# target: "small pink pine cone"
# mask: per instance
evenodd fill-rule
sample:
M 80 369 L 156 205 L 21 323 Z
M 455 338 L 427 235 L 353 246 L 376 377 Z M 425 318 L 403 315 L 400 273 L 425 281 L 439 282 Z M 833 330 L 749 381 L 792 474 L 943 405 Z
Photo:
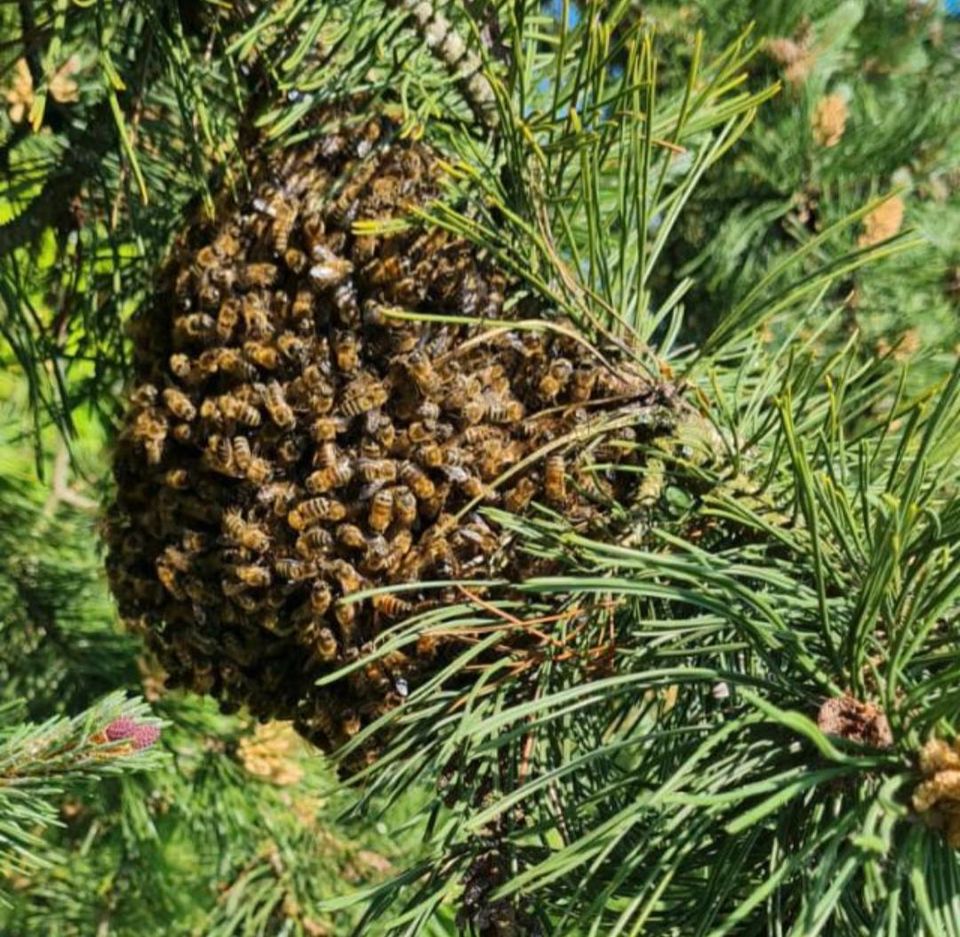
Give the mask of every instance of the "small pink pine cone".
M 160 735 L 160 728 L 156 725 L 138 722 L 134 717 L 123 716 L 116 719 L 107 726 L 104 732 L 108 741 L 116 741 L 129 739 L 136 750 L 141 750 L 152 746 L 158 739 Z
M 137 725 L 133 733 L 130 737 L 135 749 L 142 750 L 151 747 L 160 737 L 161 731 L 158 725 L 141 723 Z
M 129 716 L 122 716 L 111 722 L 105 729 L 105 734 L 108 741 L 118 741 L 132 737 L 137 728 L 137 724 L 136 720 Z

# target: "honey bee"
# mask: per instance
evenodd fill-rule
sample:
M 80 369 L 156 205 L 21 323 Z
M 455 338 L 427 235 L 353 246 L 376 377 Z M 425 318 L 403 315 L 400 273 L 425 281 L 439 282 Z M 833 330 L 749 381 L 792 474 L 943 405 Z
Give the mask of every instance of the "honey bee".
M 230 571 L 240 583 L 253 588 L 266 588 L 272 583 L 272 577 L 268 568 L 255 564 L 247 564 L 245 565 L 236 565 L 231 567 Z
M 477 464 L 477 468 L 481 479 L 488 481 L 497 477 L 501 473 L 501 468 L 507 460 L 503 450 L 498 449 L 486 451 Z
M 323 616 L 329 608 L 332 601 L 332 593 L 327 583 L 322 580 L 316 580 L 311 587 L 310 604 L 312 610 L 316 616 Z
M 178 490 L 184 490 L 190 487 L 190 476 L 187 470 L 183 468 L 171 469 L 165 472 L 163 478 L 164 484 L 169 487 Z
M 346 431 L 347 427 L 346 421 L 342 417 L 336 416 L 334 417 L 319 417 L 311 424 L 311 435 L 314 440 L 318 442 L 331 440 L 335 439 L 337 435 Z
M 404 559 L 412 549 L 413 537 L 409 530 L 403 529 L 398 532 L 389 543 L 387 554 L 384 559 L 383 567 L 390 576 L 398 571 Z
M 287 391 L 288 399 L 299 410 L 315 418 L 324 417 L 331 413 L 334 401 L 333 388 L 329 386 L 322 386 L 314 390 L 309 388 L 301 376 L 287 383 Z
M 234 421 L 250 427 L 258 427 L 262 421 L 262 416 L 259 410 L 247 402 L 231 394 L 223 394 L 216 398 L 216 407 L 225 419 Z
M 387 483 L 395 481 L 397 476 L 397 464 L 392 459 L 362 458 L 356 462 L 358 471 L 362 479 L 367 482 L 380 482 Z
M 183 599 L 187 591 L 181 588 L 177 577 L 177 573 L 186 573 L 190 571 L 190 558 L 187 554 L 173 546 L 167 546 L 157 558 L 156 564 L 157 572 L 157 577 L 164 588 L 176 598 Z
M 178 442 L 185 444 L 194 440 L 194 429 L 191 423 L 177 423 L 170 431 L 170 436 Z
M 296 544 L 297 552 L 306 559 L 313 559 L 332 549 L 334 541 L 333 537 L 326 528 L 315 526 L 302 533 L 297 539 Z
M 441 644 L 442 638 L 430 632 L 424 632 L 419 635 L 416 644 L 416 655 L 418 659 L 425 660 L 430 660 L 435 656 L 437 648 Z
M 314 294 L 308 290 L 298 290 L 290 307 L 290 316 L 296 322 L 308 320 L 312 318 L 314 309 Z
M 300 434 L 288 434 L 281 439 L 277 446 L 276 454 L 280 462 L 286 465 L 292 465 L 299 462 L 305 451 L 307 446 L 307 442 L 306 437 Z
M 417 409 L 417 414 L 427 427 L 434 425 L 439 418 L 441 413 L 439 404 L 434 400 L 422 400 Z
M 289 558 L 275 560 L 274 568 L 278 575 L 282 578 L 292 582 L 299 582 L 316 575 L 316 567 L 313 563 L 308 561 Z
M 503 364 L 499 362 L 494 362 L 483 367 L 477 372 L 476 377 L 485 387 L 496 386 L 507 376 L 505 368 Z
M 341 559 L 333 562 L 330 566 L 330 570 L 340 586 L 341 592 L 345 597 L 360 590 L 365 586 L 365 580 L 350 563 Z
M 228 299 L 221 303 L 217 316 L 216 327 L 217 334 L 221 341 L 226 342 L 230 340 L 239 321 L 240 317 L 240 309 L 238 303 L 232 299 Z
M 339 456 L 339 450 L 337 444 L 333 441 L 327 440 L 320 443 L 314 455 L 313 460 L 314 465 L 324 468 L 328 468 L 333 466 L 337 463 Z
M 328 361 L 321 364 L 312 364 L 304 368 L 300 379 L 304 387 L 314 393 L 329 396 L 333 395 L 334 389 L 328 378 L 331 373 Z M 322 354 L 317 357 L 327 358 L 329 354 Z
M 289 332 L 284 332 L 276 339 L 277 347 L 281 354 L 290 361 L 296 363 L 302 363 L 306 361 L 310 352 L 310 348 L 308 344 L 304 339 Z
M 430 542 L 435 540 L 444 538 L 457 528 L 457 520 L 456 516 L 450 513 L 443 513 L 437 519 L 423 534 L 423 542 Z
M 207 447 L 203 454 L 203 461 L 210 468 L 222 474 L 235 476 L 237 467 L 235 461 L 232 443 L 229 437 L 214 434 L 209 437 Z
M 205 313 L 195 313 L 177 317 L 174 321 L 174 338 L 180 341 L 200 340 L 204 341 L 212 338 L 216 333 L 216 321 L 209 315 Z
M 522 421 L 524 414 L 524 407 L 518 400 L 505 400 L 501 398 L 495 398 L 488 401 L 486 409 L 486 416 L 493 423 L 512 423 Z
M 165 590 L 171 594 L 176 599 L 182 601 L 186 599 L 186 594 L 178 582 L 178 578 L 177 571 L 172 567 L 164 563 L 158 558 L 156 565 L 156 572 L 158 580 Z
M 360 377 L 348 384 L 343 393 L 341 401 L 341 412 L 348 417 L 352 417 L 364 412 L 380 407 L 388 398 L 387 388 L 381 382 L 368 377 Z
M 324 662 L 332 661 L 336 659 L 338 652 L 338 644 L 336 638 L 330 628 L 326 627 L 321 627 L 317 632 L 315 637 L 312 643 L 315 655 L 320 660 Z M 324 585 L 327 596 L 327 608 L 332 600 L 330 595 L 329 588 Z
M 339 487 L 345 487 L 351 480 L 353 476 L 353 468 L 349 458 L 341 458 L 332 465 L 324 467 L 310 474 L 305 480 L 305 486 L 311 494 L 322 494 Z
M 505 507 L 512 513 L 521 513 L 529 504 L 536 492 L 537 488 L 536 484 L 528 477 L 522 477 L 514 487 L 507 491 L 504 499 Z
M 287 247 L 282 254 L 284 262 L 288 269 L 297 274 L 301 274 L 306 269 L 308 262 L 307 254 L 297 248 L 291 247 Z
M 243 349 L 243 354 L 252 363 L 267 370 L 276 370 L 280 365 L 280 356 L 274 345 L 252 340 L 244 342 Z
M 382 416 L 378 423 L 375 432 L 375 436 L 378 444 L 382 450 L 388 452 L 392 450 L 396 442 L 397 435 L 395 427 L 389 417 Z
M 442 463 L 451 466 L 462 466 L 467 464 L 473 460 L 472 454 L 461 448 L 448 442 L 442 448 Z
M 417 448 L 414 453 L 416 459 L 422 466 L 435 468 L 444 464 L 444 452 L 442 447 L 435 442 L 427 442 Z
M 140 412 L 135 419 L 131 430 L 133 438 L 142 445 L 149 465 L 157 465 L 162 459 L 168 428 L 168 423 L 166 418 L 160 411 L 149 409 Z
M 384 569 L 389 557 L 389 543 L 383 535 L 378 533 L 366 540 L 363 561 L 363 568 L 365 572 L 377 572 Z
M 186 530 L 181 539 L 182 544 L 184 548 L 188 553 L 195 554 L 202 552 L 208 547 L 209 540 L 206 534 L 196 531 Z
M 156 386 L 150 383 L 145 383 L 136 387 L 130 394 L 130 402 L 133 406 L 141 408 L 149 408 L 155 406 L 158 395 L 158 390 Z M 187 356 L 180 356 L 185 358 Z
M 169 366 L 171 373 L 189 386 L 193 386 L 200 382 L 204 376 L 203 371 L 195 365 L 194 361 L 186 355 L 182 353 L 173 353 L 169 359 Z
M 470 499 L 488 498 L 492 496 L 492 490 L 479 479 L 475 476 L 468 474 L 458 482 L 461 488 Z
M 249 483 L 260 486 L 266 483 L 271 477 L 273 473 L 273 468 L 269 461 L 261 457 L 253 456 L 244 471 L 244 475 Z
M 270 539 L 260 526 L 246 521 L 239 510 L 233 509 L 224 514 L 222 524 L 225 535 L 233 541 L 239 544 L 245 549 L 258 553 L 265 553 L 270 545 Z
M 416 497 L 410 489 L 405 486 L 399 486 L 393 490 L 393 496 L 392 513 L 398 524 L 405 528 L 412 527 L 417 518 L 417 502 Z
M 352 272 L 353 264 L 348 260 L 338 256 L 321 244 L 316 244 L 311 249 L 311 257 L 315 263 L 309 268 L 308 275 L 317 287 L 323 289 L 337 286 L 346 280 Z
M 335 331 L 333 338 L 333 347 L 336 363 L 339 370 L 346 373 L 352 373 L 360 367 L 360 345 L 355 333 L 351 331 Z
M 301 491 L 295 483 L 287 481 L 278 481 L 263 485 L 257 493 L 257 501 L 262 504 L 271 506 L 277 516 L 286 516 Z
M 389 526 L 393 517 L 394 503 L 394 496 L 392 491 L 385 489 L 376 492 L 371 499 L 368 521 L 370 528 L 378 533 L 383 533 Z
M 197 251 L 194 257 L 195 273 L 201 276 L 205 274 L 219 264 L 220 260 L 218 255 L 213 245 L 207 245 Z
M 346 279 L 335 286 L 331 294 L 332 301 L 337 311 L 340 322 L 345 326 L 356 327 L 360 322 L 360 311 L 356 287 L 352 280 Z
M 446 481 L 441 484 L 436 486 L 433 496 L 419 499 L 418 506 L 418 510 L 420 515 L 428 519 L 437 516 L 444 506 L 449 496 L 451 486 L 450 482 Z
M 543 488 L 548 500 L 555 504 L 564 505 L 567 500 L 567 484 L 566 465 L 562 455 L 554 454 L 547 457 L 547 461 L 544 467 L 544 475 Z
M 487 404 L 484 400 L 473 398 L 475 399 L 466 400 L 461 407 L 453 407 L 453 409 L 459 409 L 463 417 L 468 424 L 477 424 L 481 422 L 487 414 Z
M 246 264 L 240 268 L 239 279 L 239 285 L 245 289 L 269 287 L 276 281 L 278 270 L 275 264 L 263 262 Z
M 280 193 L 274 186 L 268 185 L 260 188 L 260 194 L 252 200 L 251 205 L 254 211 L 266 215 L 271 218 L 275 218 L 277 214 L 276 206 L 280 200 Z
M 458 529 L 455 535 L 455 541 L 459 543 L 470 544 L 480 551 L 481 556 L 488 556 L 494 553 L 500 546 L 500 540 L 494 532 L 479 516 L 475 514 L 471 516 L 471 521 Z
M 295 425 L 296 420 L 292 409 L 287 402 L 282 387 L 276 380 L 272 380 L 266 387 L 263 396 L 263 402 L 273 422 L 282 429 L 289 429 Z
M 328 521 L 336 522 L 341 520 L 345 517 L 347 512 L 344 505 L 333 499 L 322 497 L 317 497 L 302 502 L 287 514 L 288 523 L 294 530 L 301 531 L 314 523 Z
M 222 424 L 222 415 L 219 410 L 215 398 L 206 398 L 201 403 L 199 413 L 202 420 L 210 423 L 214 423 L 218 425 Z
M 380 163 L 379 159 L 372 157 L 365 160 L 358 165 L 338 196 L 329 207 L 327 213 L 329 217 L 342 227 L 346 227 L 353 223 L 358 205 L 358 196 L 373 176 L 377 173 Z
M 340 523 L 336 530 L 336 540 L 341 544 L 348 549 L 355 550 L 367 549 L 367 539 L 362 530 L 354 524 L 346 523 Z
M 231 376 L 249 381 L 255 379 L 258 375 L 258 371 L 249 361 L 245 360 L 235 348 L 221 348 L 214 351 L 214 370 L 218 369 Z
M 402 480 L 412 491 L 418 499 L 429 499 L 436 494 L 436 488 L 432 480 L 414 463 L 408 460 L 403 462 L 400 467 L 400 476 Z
M 458 575 L 459 567 L 452 549 L 448 541 L 443 537 L 438 537 L 422 545 L 420 556 L 420 570 L 434 570 L 442 578 L 454 578 Z
M 211 348 L 202 352 L 196 359 L 196 368 L 201 375 L 205 376 L 210 376 L 217 372 L 219 368 L 220 348 Z
M 232 231 L 228 230 L 218 235 L 215 239 L 212 245 L 218 256 L 226 260 L 230 260 L 238 255 L 240 250 L 240 244 Z
M 261 339 L 270 337 L 273 333 L 274 329 L 268 310 L 264 307 L 264 302 L 259 294 L 248 294 L 243 297 L 241 310 L 247 337 L 251 339 Z
M 362 729 L 362 723 L 358 715 L 354 710 L 346 709 L 342 712 L 340 726 L 343 733 L 347 738 L 353 737 Z
M 363 304 L 362 319 L 364 326 L 370 329 L 387 329 L 399 327 L 403 323 L 399 323 L 388 315 L 392 307 L 372 299 L 366 299 Z
M 435 428 L 428 427 L 425 422 L 416 421 L 409 424 L 407 428 L 407 437 L 410 443 L 417 444 L 432 442 L 435 437 Z
M 279 254 L 284 254 L 288 249 L 290 235 L 297 218 L 298 210 L 296 203 L 283 199 L 278 199 L 274 204 L 274 219 L 271 231 L 275 251 Z
M 599 375 L 596 367 L 582 365 L 573 372 L 569 397 L 573 402 L 583 402 L 589 400 L 594 390 Z
M 439 391 L 441 384 L 441 379 L 433 367 L 429 359 L 423 351 L 418 349 L 410 353 L 405 362 L 407 370 L 422 395 L 431 397 Z
M 538 393 L 541 398 L 547 401 L 552 401 L 564 390 L 574 371 L 574 367 L 568 359 L 560 358 L 551 362 L 546 373 L 541 379 L 538 385 Z
M 326 232 L 326 228 L 322 217 L 316 211 L 310 210 L 305 212 L 305 217 L 301 227 L 301 233 L 309 249 L 313 249 L 316 246 L 325 247 L 324 239 Z
M 235 580 L 223 579 L 221 582 L 221 590 L 224 596 L 246 611 L 256 611 L 260 606 L 259 600 L 250 596 L 244 583 Z

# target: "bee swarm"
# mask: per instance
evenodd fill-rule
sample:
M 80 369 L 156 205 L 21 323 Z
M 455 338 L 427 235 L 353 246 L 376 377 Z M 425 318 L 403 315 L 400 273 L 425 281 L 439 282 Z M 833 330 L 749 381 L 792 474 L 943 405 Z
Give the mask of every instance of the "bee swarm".
M 215 695 L 226 709 L 246 704 L 259 719 L 292 719 L 300 733 L 326 750 L 333 750 L 400 700 L 419 677 L 438 666 L 443 649 L 431 640 L 358 668 L 332 686 L 316 688 L 317 677 L 369 653 L 370 643 L 385 626 L 439 602 L 461 599 L 454 589 L 401 591 L 350 604 L 341 600 L 364 588 L 447 579 L 529 575 L 537 561 L 511 546 L 478 509 L 493 504 L 519 514 L 537 499 L 583 528 L 629 494 L 630 474 L 590 471 L 590 462 L 643 464 L 633 427 L 574 446 L 563 437 L 599 417 L 632 407 L 649 438 L 672 424 L 677 402 L 638 378 L 614 375 L 587 346 L 557 331 L 486 330 L 395 316 L 396 310 L 451 313 L 476 319 L 501 316 L 505 280 L 468 244 L 441 230 L 409 228 L 378 235 L 355 234 L 356 221 L 397 218 L 437 197 L 439 168 L 431 149 L 417 142 L 392 140 L 390 123 L 381 117 L 253 163 L 251 194 L 240 208 L 224 195 L 214 221 L 198 221 L 180 236 L 151 306 L 133 322 L 136 382 L 115 453 L 116 500 L 107 517 L 108 573 L 123 616 L 141 628 L 169 674 L 168 684 Z

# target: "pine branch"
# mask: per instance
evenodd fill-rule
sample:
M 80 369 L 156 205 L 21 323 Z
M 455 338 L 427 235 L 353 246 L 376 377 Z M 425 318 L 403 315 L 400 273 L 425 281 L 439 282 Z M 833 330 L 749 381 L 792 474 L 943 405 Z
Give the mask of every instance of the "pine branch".
M 113 775 L 148 770 L 159 765 L 158 752 L 151 748 L 160 736 L 160 722 L 147 717 L 150 711 L 140 699 L 127 700 L 123 693 L 114 693 L 75 717 L 55 717 L 40 723 L 22 723 L 23 706 L 8 702 L 0 712 L 0 827 L 0 856 L 7 878 L 29 876 L 41 868 L 51 868 L 53 861 L 42 833 L 49 827 L 58 824 L 57 813 L 60 798 L 84 783 Z

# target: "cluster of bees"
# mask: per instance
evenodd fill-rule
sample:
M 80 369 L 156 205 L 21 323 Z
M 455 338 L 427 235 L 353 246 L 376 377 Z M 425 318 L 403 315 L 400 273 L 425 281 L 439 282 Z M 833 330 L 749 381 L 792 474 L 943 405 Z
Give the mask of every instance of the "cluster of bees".
M 251 192 L 240 206 L 225 194 L 212 220 L 198 220 L 178 239 L 152 305 L 131 324 L 137 377 L 115 452 L 116 499 L 107 517 L 108 573 L 123 616 L 139 624 L 168 674 L 168 684 L 215 695 L 228 710 L 244 705 L 262 719 L 292 719 L 300 733 L 326 750 L 334 750 L 405 696 L 418 678 L 437 666 L 446 648 L 424 637 L 415 647 L 355 668 L 341 680 L 318 690 L 317 677 L 366 656 L 382 628 L 438 603 L 462 599 L 453 586 L 420 588 L 421 583 L 501 575 L 516 580 L 541 569 L 481 512 L 493 504 L 521 514 L 536 500 L 582 527 L 602 522 L 635 486 L 645 438 L 672 424 L 678 403 L 649 382 L 615 371 L 569 330 L 484 329 L 482 320 L 503 315 L 505 280 L 472 246 L 442 230 L 388 224 L 376 235 L 360 222 L 401 218 L 438 196 L 440 165 L 425 144 L 395 138 L 393 124 L 379 116 L 350 126 L 347 118 L 295 150 L 258 158 L 251 168 Z M 584 433 L 594 421 L 622 411 L 636 413 L 639 426 L 604 435 Z M 395 585 L 407 588 L 348 602 L 357 591 Z M 453 314 L 478 323 L 467 327 L 423 313 Z

